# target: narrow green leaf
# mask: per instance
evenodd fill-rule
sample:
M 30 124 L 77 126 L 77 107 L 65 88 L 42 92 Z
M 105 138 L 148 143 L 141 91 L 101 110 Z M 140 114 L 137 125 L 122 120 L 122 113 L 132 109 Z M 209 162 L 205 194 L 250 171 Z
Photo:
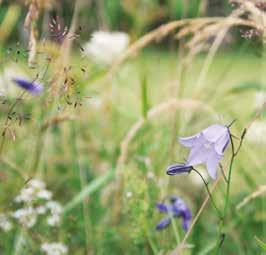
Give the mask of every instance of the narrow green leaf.
M 91 182 L 79 193 L 68 203 L 65 206 L 63 210 L 65 214 L 66 213 L 74 208 L 81 203 L 84 199 L 93 193 L 99 190 L 106 184 L 113 179 L 114 175 L 114 171 L 110 171 L 105 175 L 99 177 Z
M 142 108 L 142 115 L 145 119 L 147 117 L 147 113 L 149 109 L 148 95 L 147 80 L 146 76 L 144 76 L 141 82 L 141 92 Z
M 239 84 L 233 87 L 229 92 L 232 93 L 239 93 L 248 91 L 252 90 L 257 91 L 266 91 L 266 86 L 263 84 L 259 82 L 255 81 L 248 81 Z
M 266 251 L 266 243 L 265 243 L 259 239 L 259 238 L 255 236 L 255 240 L 256 240 L 260 248 L 264 251 Z

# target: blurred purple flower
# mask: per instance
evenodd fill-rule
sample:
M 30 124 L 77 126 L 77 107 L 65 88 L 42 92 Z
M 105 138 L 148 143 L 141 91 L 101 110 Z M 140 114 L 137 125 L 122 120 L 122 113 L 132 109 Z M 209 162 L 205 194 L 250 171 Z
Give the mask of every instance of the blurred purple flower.
M 38 84 L 32 81 L 28 81 L 20 78 L 14 78 L 13 81 L 20 87 L 26 90 L 33 95 L 37 95 L 41 93 L 43 90 L 43 86 L 40 84 Z
M 186 147 L 190 148 L 190 152 L 187 160 L 184 166 L 193 166 L 204 163 L 211 178 L 216 179 L 217 175 L 216 170 L 219 163 L 223 156 L 223 154 L 230 141 L 230 132 L 228 127 L 223 125 L 215 124 L 203 130 L 199 133 L 195 135 L 189 137 L 183 138 L 179 138 L 179 142 Z
M 162 213 L 168 214 L 166 215 L 168 216 L 164 218 L 156 225 L 156 230 L 161 230 L 165 228 L 170 224 L 171 220 L 171 218 L 176 217 L 181 217 L 183 220 L 182 225 L 184 230 L 187 231 L 189 227 L 192 216 L 191 212 L 187 205 L 186 204 L 181 198 L 175 196 L 170 199 L 170 203 L 158 203 L 156 206 L 158 210 Z

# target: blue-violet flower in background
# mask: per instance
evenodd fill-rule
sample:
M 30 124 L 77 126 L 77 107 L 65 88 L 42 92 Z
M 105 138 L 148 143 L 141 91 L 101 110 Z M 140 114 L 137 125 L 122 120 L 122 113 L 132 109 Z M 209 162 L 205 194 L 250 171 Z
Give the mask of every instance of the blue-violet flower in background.
M 20 87 L 26 90 L 33 95 L 37 95 L 41 93 L 43 90 L 43 86 L 40 84 L 36 83 L 32 81 L 28 81 L 24 79 L 18 78 L 14 78 L 13 81 Z
M 198 133 L 192 136 L 183 138 L 179 138 L 179 142 L 186 147 L 190 148 L 190 152 L 186 162 L 183 164 L 178 164 L 170 166 L 167 170 L 167 174 L 172 175 L 185 172 L 190 172 L 193 168 L 193 166 L 204 163 L 211 178 L 216 179 L 217 175 L 216 169 L 219 163 L 223 156 L 224 152 L 230 141 L 230 132 L 228 127 L 223 125 L 215 124 L 210 126 Z
M 163 213 L 168 215 L 160 221 L 156 226 L 156 230 L 161 230 L 167 227 L 170 223 L 172 218 L 177 217 L 179 217 L 183 219 L 182 225 L 184 230 L 187 231 L 190 225 L 190 223 L 192 218 L 192 214 L 190 210 L 186 204 L 181 198 L 173 196 L 170 200 L 170 203 L 158 203 L 156 206 L 158 210 L 162 213 Z

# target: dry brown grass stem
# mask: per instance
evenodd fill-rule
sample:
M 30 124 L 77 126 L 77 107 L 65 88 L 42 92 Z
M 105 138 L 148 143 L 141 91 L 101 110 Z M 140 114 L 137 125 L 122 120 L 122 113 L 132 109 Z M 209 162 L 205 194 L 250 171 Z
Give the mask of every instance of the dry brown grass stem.
M 256 27 L 256 25 L 254 22 L 240 18 L 232 17 L 230 16 L 226 18 L 224 17 L 206 17 L 202 18 L 186 19 L 174 21 L 163 25 L 146 34 L 138 40 L 131 45 L 118 60 L 114 62 L 107 75 L 107 77 L 111 77 L 122 63 L 131 56 L 135 55 L 142 49 L 154 41 L 158 41 L 165 37 L 175 30 L 179 28 L 184 27 L 182 32 L 178 39 L 185 36 L 191 31 L 197 34 L 197 37 L 199 33 L 199 37 L 197 40 L 192 37 L 193 45 L 197 42 L 206 39 L 210 37 L 210 32 L 209 30 L 213 31 L 211 35 L 215 34 L 221 27 L 225 27 L 229 28 L 233 26 L 237 26 L 241 25 L 245 26 Z M 204 28 L 209 24 L 212 26 L 211 29 Z M 201 32 L 201 28 L 207 29 L 202 31 Z M 184 26 L 188 26 L 186 31 Z
M 42 125 L 41 130 L 44 131 L 51 126 L 57 125 L 61 123 L 66 121 L 73 120 L 77 119 L 76 116 L 66 115 L 59 115 L 61 116 L 57 116 L 53 118 L 52 119 L 47 121 Z
M 181 255 L 182 250 L 186 248 L 187 247 L 186 242 L 191 233 L 194 226 L 197 222 L 200 216 L 204 209 L 207 205 L 210 198 L 209 195 L 207 195 L 198 211 L 191 224 L 190 227 L 186 233 L 182 241 L 175 250 L 170 253 L 172 255 Z M 219 177 L 214 183 L 211 189 L 210 190 L 211 194 L 213 192 L 222 178 L 222 176 L 219 176 Z
M 236 207 L 237 210 L 241 209 L 243 207 L 254 199 L 261 196 L 265 193 L 266 193 L 266 185 L 260 185 L 258 189 L 243 199 Z
M 178 100 L 174 98 L 172 98 L 165 102 L 161 103 L 158 105 L 149 110 L 148 114 L 146 119 L 144 118 L 139 119 L 129 130 L 124 138 L 121 143 L 120 148 L 120 155 L 117 161 L 116 165 L 118 169 L 126 162 L 128 155 L 128 148 L 130 143 L 144 124 L 147 122 L 145 121 L 150 121 L 154 119 L 164 113 L 169 112 L 175 112 L 175 110 L 180 109 L 200 109 L 207 112 L 212 115 L 216 115 L 216 113 L 213 108 L 212 108 L 208 105 L 202 101 L 198 100 L 188 99 L 184 99 Z

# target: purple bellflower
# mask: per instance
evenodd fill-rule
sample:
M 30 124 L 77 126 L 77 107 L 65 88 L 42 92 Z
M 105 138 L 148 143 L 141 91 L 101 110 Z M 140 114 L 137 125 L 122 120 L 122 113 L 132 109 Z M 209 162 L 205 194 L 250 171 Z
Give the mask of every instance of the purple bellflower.
M 201 164 L 205 164 L 208 172 L 212 179 L 216 179 L 217 175 L 216 170 L 223 156 L 224 152 L 230 141 L 230 132 L 228 126 L 216 124 L 210 126 L 198 133 L 192 136 L 183 138 L 179 138 L 179 142 L 186 147 L 190 148 L 190 152 L 186 162 L 183 164 L 178 164 L 169 166 L 167 170 L 167 174 L 172 175 L 187 172 L 189 173 L 193 168 L 193 166 Z
M 13 81 L 20 87 L 26 90 L 33 95 L 39 95 L 43 90 L 43 86 L 40 84 L 36 83 L 32 81 L 28 81 L 20 78 L 14 78 Z
M 179 217 L 183 219 L 182 225 L 184 230 L 187 231 L 190 225 L 191 219 L 192 219 L 192 215 L 190 210 L 186 204 L 181 198 L 175 196 L 170 199 L 170 203 L 158 203 L 156 206 L 158 210 L 162 213 L 164 213 L 168 215 L 160 221 L 156 226 L 156 230 L 161 230 L 167 227 L 170 223 L 172 218 L 177 217 Z

